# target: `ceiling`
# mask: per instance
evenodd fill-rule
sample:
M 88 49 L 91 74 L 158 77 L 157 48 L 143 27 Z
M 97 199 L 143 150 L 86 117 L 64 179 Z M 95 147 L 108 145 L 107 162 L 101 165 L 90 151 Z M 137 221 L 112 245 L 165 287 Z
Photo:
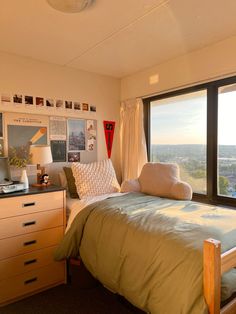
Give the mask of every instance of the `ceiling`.
M 0 51 L 11 53 L 39 60 L 120 78 L 158 64 L 186 53 L 206 46 L 232 36 L 236 34 L 236 0 L 223 1 L 219 0 L 110 0 L 98 0 L 88 9 L 79 13 L 67 14 L 52 9 L 45 0 L 0 0 Z

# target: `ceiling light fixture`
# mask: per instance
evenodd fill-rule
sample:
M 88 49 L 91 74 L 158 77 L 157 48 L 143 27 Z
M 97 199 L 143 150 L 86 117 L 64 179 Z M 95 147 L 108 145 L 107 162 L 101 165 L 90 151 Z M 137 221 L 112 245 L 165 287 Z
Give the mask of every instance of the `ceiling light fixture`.
M 79 12 L 83 10 L 89 6 L 95 1 L 93 0 L 47 0 L 48 4 L 53 8 L 62 12 L 69 13 L 75 13 Z

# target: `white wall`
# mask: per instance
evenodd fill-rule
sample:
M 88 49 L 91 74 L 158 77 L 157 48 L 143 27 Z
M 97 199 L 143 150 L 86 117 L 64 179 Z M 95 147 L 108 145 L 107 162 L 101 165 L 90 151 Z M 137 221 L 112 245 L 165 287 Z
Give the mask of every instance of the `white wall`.
M 123 100 L 131 98 L 151 95 L 170 90 L 192 85 L 198 83 L 236 74 L 236 36 L 226 39 L 225 40 L 183 56 L 177 58 L 143 71 L 127 77 L 121 80 L 121 99 Z M 155 84 L 149 84 L 149 78 L 156 73 L 159 77 L 159 82 Z
M 119 124 L 120 86 L 120 80 L 104 76 L 77 70 L 65 67 L 37 61 L 26 58 L 4 53 L 0 53 L 0 92 L 11 93 L 21 93 L 35 96 L 50 97 L 60 99 L 76 100 L 93 104 L 97 106 L 97 113 L 94 115 L 82 113 L 77 115 L 77 117 L 98 119 L 98 159 L 100 160 L 107 157 L 103 125 L 103 120 L 113 120 L 117 122 L 114 139 L 112 154 L 112 160 L 117 171 L 119 174 Z M 9 105 L 9 107 L 0 104 L 0 111 L 12 111 L 43 114 L 47 112 L 22 106 Z M 54 115 L 50 110 L 49 114 Z
M 122 79 L 120 92 L 120 80 L 104 76 L 76 70 L 70 68 L 54 65 L 4 53 L 0 53 L 0 92 L 13 93 L 22 93 L 61 99 L 76 100 L 91 103 L 97 106 L 97 114 L 93 117 L 98 120 L 98 159 L 100 160 L 107 157 L 106 151 L 104 134 L 102 120 L 115 120 L 117 123 L 114 140 L 112 156 L 112 159 L 119 176 L 120 172 L 119 161 L 119 107 L 120 99 L 127 99 L 140 96 L 146 96 L 159 93 L 165 91 L 195 84 L 201 82 L 236 74 L 236 36 L 202 49 L 164 63 Z M 13 111 L 33 113 L 39 113 L 39 110 L 29 110 L 28 107 L 23 109 L 12 106 L 8 108 L 0 105 L 0 111 L 8 110 Z M 159 82 L 150 86 L 149 81 L 150 76 L 159 74 Z M 91 115 L 82 114 L 82 118 L 90 118 Z

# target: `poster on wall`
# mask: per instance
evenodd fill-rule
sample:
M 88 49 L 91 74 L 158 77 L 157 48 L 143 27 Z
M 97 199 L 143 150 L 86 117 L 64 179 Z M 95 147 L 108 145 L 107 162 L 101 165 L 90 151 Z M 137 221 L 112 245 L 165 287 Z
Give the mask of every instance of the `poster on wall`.
M 5 93 L 1 95 L 1 102 L 4 106 L 4 104 L 8 104 L 12 102 L 12 98 L 10 94 L 7 94 Z
M 34 101 L 33 103 L 33 96 L 27 96 L 27 94 L 24 98 L 25 102 L 25 106 L 26 105 L 28 106 L 33 105 Z
M 23 96 L 19 94 L 14 94 L 13 97 L 13 103 L 16 104 L 22 104 L 22 102 Z
M 78 110 L 81 111 L 82 109 L 81 104 L 78 102 L 74 102 L 74 110 Z
M 57 140 L 53 140 L 50 142 L 51 146 L 51 150 L 52 154 L 53 162 L 66 162 L 66 141 Z
M 43 116 L 13 113 L 5 113 L 5 122 L 7 138 L 7 153 L 10 158 L 14 157 L 18 158 L 25 159 L 29 162 L 29 151 L 30 145 L 34 144 L 41 145 L 46 145 L 48 142 L 48 116 Z
M 68 162 L 80 162 L 80 152 L 68 152 Z
M 63 109 L 63 100 L 56 100 L 56 108 L 59 109 Z
M 75 119 L 68 119 L 68 151 L 78 151 L 85 150 L 85 120 Z
M 72 110 L 72 101 L 65 101 L 65 108 L 70 110 L 71 108 Z
M 53 106 L 54 108 L 54 100 L 52 99 L 47 98 L 46 101 L 46 107 L 52 108 Z
M 40 108 L 44 106 L 44 98 L 40 97 L 36 97 L 36 108 Z
M 90 105 L 90 111 L 92 112 L 96 112 L 96 106 L 92 105 Z
M 62 117 L 50 117 L 50 140 L 58 140 L 65 141 L 66 139 L 67 132 L 66 129 L 66 118 Z
M 103 121 L 104 127 L 105 137 L 107 150 L 108 158 L 110 158 L 112 149 L 113 139 L 115 127 L 115 121 Z

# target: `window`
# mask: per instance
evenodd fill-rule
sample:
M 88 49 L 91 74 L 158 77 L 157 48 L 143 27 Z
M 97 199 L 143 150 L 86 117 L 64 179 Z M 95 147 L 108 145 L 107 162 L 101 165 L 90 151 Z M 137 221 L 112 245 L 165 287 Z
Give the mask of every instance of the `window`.
M 207 91 L 203 90 L 182 95 L 159 99 L 151 102 L 151 137 L 150 135 L 151 146 L 150 161 L 173 162 L 178 163 L 182 180 L 189 182 L 192 187 L 194 192 L 206 194 L 206 125 Z
M 218 90 L 218 179 L 217 177 L 218 185 L 218 195 L 236 198 L 236 120 L 236 84 L 221 86 Z
M 181 179 L 187 182 L 192 186 L 194 194 L 194 199 L 216 204 L 236 205 L 236 103 L 236 77 L 224 79 L 212 82 L 144 99 L 145 128 L 149 157 L 149 161 L 174 162 L 178 164 L 180 168 Z

